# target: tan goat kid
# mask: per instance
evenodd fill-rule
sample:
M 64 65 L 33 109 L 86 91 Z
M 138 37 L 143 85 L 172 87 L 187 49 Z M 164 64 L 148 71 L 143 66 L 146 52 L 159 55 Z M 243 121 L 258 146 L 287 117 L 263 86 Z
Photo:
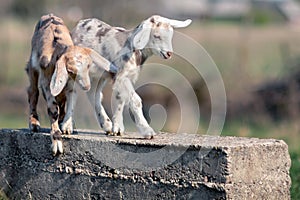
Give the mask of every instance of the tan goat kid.
M 52 14 L 48 14 L 41 17 L 35 28 L 31 43 L 32 47 L 30 59 L 27 65 L 26 70 L 29 77 L 30 83 L 28 90 L 28 99 L 30 107 L 29 127 L 31 131 L 38 132 L 40 128 L 39 118 L 37 112 L 37 106 L 39 94 L 39 86 L 41 89 L 44 97 L 47 103 L 48 113 L 51 125 L 51 138 L 52 144 L 51 146 L 53 155 L 59 153 L 63 153 L 63 147 L 61 134 L 71 134 L 73 131 L 73 122 L 72 118 L 76 97 L 76 92 L 73 84 L 77 82 L 82 89 L 88 91 L 90 87 L 89 71 L 91 70 L 95 73 L 99 72 L 99 77 L 103 71 L 108 71 L 114 69 L 113 65 L 94 51 L 92 49 L 74 46 L 68 29 L 64 24 L 63 20 L 57 17 Z M 61 123 L 61 131 L 58 125 Z

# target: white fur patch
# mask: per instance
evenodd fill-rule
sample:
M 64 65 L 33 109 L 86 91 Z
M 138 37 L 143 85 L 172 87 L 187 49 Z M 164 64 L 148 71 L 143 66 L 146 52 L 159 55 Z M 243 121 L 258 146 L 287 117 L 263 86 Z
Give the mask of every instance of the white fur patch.
M 57 141 L 57 149 L 60 154 L 63 154 L 63 145 L 62 141 Z
M 31 59 L 30 60 L 31 64 L 34 69 L 39 70 L 39 62 L 37 54 L 37 52 L 32 52 Z

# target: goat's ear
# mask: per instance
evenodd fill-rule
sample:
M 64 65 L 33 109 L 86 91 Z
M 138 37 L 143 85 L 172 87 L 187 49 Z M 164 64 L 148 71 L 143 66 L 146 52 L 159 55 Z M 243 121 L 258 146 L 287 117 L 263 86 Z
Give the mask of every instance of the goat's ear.
M 112 72 L 115 73 L 116 73 L 117 69 L 113 64 L 106 59 L 100 55 L 94 50 L 89 48 L 86 48 L 86 49 L 89 53 L 90 56 L 92 60 L 96 65 L 99 69 Z
M 103 70 L 109 71 L 109 68 L 110 62 L 106 59 L 100 55 L 94 50 L 89 48 L 86 48 L 89 53 L 90 56 L 92 60 L 97 66 L 98 67 Z
M 136 32 L 133 38 L 133 45 L 135 49 L 141 49 L 145 48 L 145 47 L 149 41 L 151 32 L 151 26 L 147 24 L 150 22 L 145 21 L 144 24 L 138 27 Z
M 54 96 L 56 96 L 62 91 L 66 84 L 68 79 L 68 73 L 66 67 L 66 61 L 64 56 L 62 56 L 56 63 L 55 69 L 51 79 L 50 88 L 51 94 Z

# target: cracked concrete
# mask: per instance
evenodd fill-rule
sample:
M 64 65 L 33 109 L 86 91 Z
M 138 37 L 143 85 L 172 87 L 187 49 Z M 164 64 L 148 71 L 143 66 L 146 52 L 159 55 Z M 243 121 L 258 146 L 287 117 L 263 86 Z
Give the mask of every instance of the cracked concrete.
M 289 170 L 291 163 L 288 151 L 288 147 L 282 140 L 230 137 L 204 136 L 189 134 L 178 134 L 162 133 L 152 140 L 144 140 L 134 133 L 129 133 L 122 137 L 112 137 L 89 130 L 79 130 L 77 135 L 63 136 L 65 153 L 57 157 L 51 156 L 49 130 L 43 129 L 43 133 L 31 133 L 26 129 L 13 130 L 7 129 L 0 129 L 0 186 L 3 192 L 11 199 L 290 199 L 289 191 L 291 183 L 289 175 Z

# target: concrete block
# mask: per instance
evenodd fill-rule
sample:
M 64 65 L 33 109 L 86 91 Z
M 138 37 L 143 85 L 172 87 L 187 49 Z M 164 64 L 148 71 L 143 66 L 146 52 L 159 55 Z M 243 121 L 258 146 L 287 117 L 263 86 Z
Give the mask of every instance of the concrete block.
M 31 133 L 26 129 L 13 130 L 0 128 L 0 187 L 3 193 L 10 199 L 240 199 L 290 199 L 290 191 L 291 181 L 289 174 L 291 162 L 288 151 L 288 146 L 282 140 L 249 138 L 209 136 L 203 136 L 192 134 L 180 134 L 162 133 L 152 140 L 144 140 L 133 132 L 121 137 L 112 137 L 89 130 L 78 130 L 78 134 L 63 136 L 65 153 L 57 157 L 53 157 L 50 150 L 50 142 L 49 130 L 45 129 L 42 133 Z

